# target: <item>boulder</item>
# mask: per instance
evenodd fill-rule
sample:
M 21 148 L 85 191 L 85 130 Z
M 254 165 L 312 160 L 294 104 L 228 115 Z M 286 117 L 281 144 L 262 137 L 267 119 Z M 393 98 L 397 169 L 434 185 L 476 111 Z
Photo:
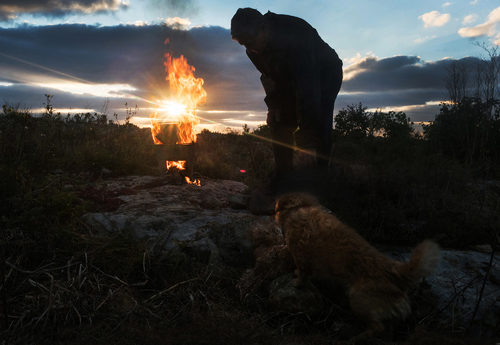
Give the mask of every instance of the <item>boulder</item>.
M 292 282 L 295 277 L 293 273 L 288 273 L 273 280 L 269 288 L 269 296 L 268 300 L 271 307 L 276 311 L 291 314 L 299 314 L 303 313 L 312 318 L 318 315 L 324 310 L 325 304 L 321 295 L 312 284 L 308 281 L 303 287 L 299 288 L 294 287 Z

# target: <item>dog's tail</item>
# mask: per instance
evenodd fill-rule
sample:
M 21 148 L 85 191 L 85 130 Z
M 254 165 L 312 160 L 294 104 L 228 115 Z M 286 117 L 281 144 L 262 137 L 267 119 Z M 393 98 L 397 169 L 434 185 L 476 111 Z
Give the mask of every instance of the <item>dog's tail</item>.
M 434 242 L 430 240 L 426 240 L 420 244 L 415 248 L 409 261 L 410 262 L 403 263 L 399 268 L 399 274 L 411 283 L 415 282 L 424 277 L 432 274 L 440 259 L 439 246 Z

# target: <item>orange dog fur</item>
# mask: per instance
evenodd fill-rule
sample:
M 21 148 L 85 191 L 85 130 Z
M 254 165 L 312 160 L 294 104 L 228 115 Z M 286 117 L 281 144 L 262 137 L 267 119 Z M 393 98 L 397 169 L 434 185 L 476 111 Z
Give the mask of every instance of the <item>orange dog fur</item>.
M 313 274 L 326 280 L 330 279 L 344 286 L 353 313 L 367 324 L 367 330 L 355 339 L 369 338 L 382 334 L 386 328 L 383 322 L 389 321 L 389 325 L 392 326 L 391 320 L 404 318 L 410 313 L 411 309 L 407 293 L 411 286 L 420 279 L 432 273 L 439 260 L 439 248 L 437 244 L 428 240 L 415 247 L 409 262 L 398 262 L 380 253 L 353 229 L 339 221 L 335 216 L 324 211 L 313 196 L 303 193 L 291 193 L 280 197 L 276 204 L 276 219 L 284 233 L 286 242 L 293 256 L 297 268 L 296 273 L 298 277 L 293 284 L 299 288 L 307 277 Z

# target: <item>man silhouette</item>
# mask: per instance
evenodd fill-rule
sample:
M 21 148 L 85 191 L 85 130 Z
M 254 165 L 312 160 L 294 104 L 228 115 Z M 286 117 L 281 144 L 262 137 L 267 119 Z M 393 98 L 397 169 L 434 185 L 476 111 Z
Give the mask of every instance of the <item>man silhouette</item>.
M 324 42 L 313 27 L 300 18 L 268 12 L 264 15 L 252 8 L 239 8 L 231 21 L 231 31 L 232 39 L 245 46 L 247 55 L 255 66 L 261 73 L 261 79 L 266 95 L 264 100 L 268 108 L 267 122 L 273 141 L 273 148 L 275 163 L 275 180 L 280 178 L 293 169 L 293 142 L 297 144 L 298 150 L 297 168 L 301 170 L 319 167 L 327 168 L 330 154 L 334 104 L 342 83 L 342 63 L 334 49 Z M 270 193 L 276 193 L 271 189 Z

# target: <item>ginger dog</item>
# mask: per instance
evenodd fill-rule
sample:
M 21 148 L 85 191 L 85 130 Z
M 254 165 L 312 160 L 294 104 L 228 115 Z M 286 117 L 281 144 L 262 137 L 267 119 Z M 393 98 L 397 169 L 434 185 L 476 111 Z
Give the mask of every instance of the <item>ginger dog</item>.
M 402 319 L 412 311 L 407 294 L 413 283 L 432 273 L 439 260 L 439 248 L 437 244 L 428 240 L 415 247 L 409 262 L 398 262 L 380 253 L 353 229 L 344 224 L 333 215 L 324 211 L 313 196 L 303 193 L 291 193 L 280 197 L 276 204 L 276 219 L 284 233 L 286 242 L 293 256 L 297 268 L 296 273 L 298 277 L 294 281 L 294 285 L 298 287 L 302 285 L 307 277 L 313 274 L 321 278 L 339 283 L 345 288 L 353 313 L 367 324 L 367 330 L 354 339 L 370 338 L 382 334 L 384 330 L 392 333 L 392 320 L 397 318 Z M 388 325 L 389 329 L 385 327 L 384 322 Z

